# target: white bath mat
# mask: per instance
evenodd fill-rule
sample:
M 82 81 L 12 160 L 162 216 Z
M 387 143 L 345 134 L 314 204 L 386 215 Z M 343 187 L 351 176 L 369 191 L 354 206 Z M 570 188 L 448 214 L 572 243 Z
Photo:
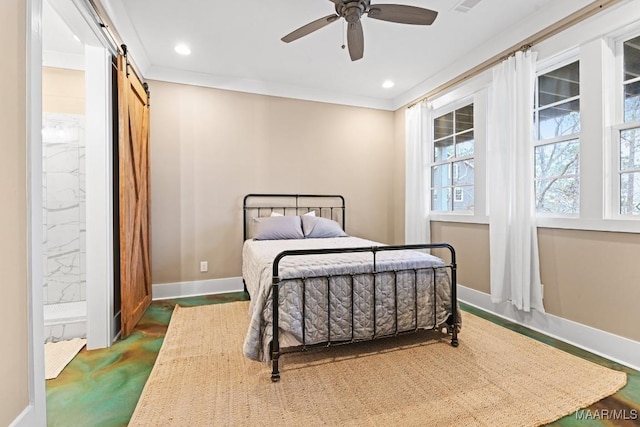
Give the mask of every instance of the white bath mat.
M 50 342 L 45 344 L 45 379 L 51 379 L 56 378 L 64 368 L 86 344 L 86 339 L 76 338 L 71 340 L 55 342 Z

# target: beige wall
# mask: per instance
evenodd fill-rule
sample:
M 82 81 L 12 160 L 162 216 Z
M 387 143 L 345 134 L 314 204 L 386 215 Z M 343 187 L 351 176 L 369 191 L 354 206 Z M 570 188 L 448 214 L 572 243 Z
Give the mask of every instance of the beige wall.
M 240 276 L 242 219 L 241 201 L 244 194 L 251 192 L 281 192 L 340 193 L 345 195 L 348 207 L 347 228 L 349 233 L 388 243 L 404 243 L 405 109 L 388 112 L 151 81 L 152 247 L 153 283 L 165 283 Z M 640 236 L 635 234 L 539 229 L 542 281 L 545 285 L 545 307 L 549 313 L 639 341 L 640 331 L 632 327 L 640 321 L 633 307 L 637 294 L 633 277 L 640 278 L 640 264 L 631 260 L 640 253 Z M 431 227 L 432 241 L 447 241 L 455 246 L 458 258 L 458 283 L 489 294 L 489 234 L 487 225 L 444 222 L 434 222 Z M 209 260 L 209 273 L 198 273 L 199 260 Z
M 5 303 L 0 311 L 0 324 L 4 325 L 0 358 L 0 425 L 7 426 L 29 405 L 28 386 L 28 293 L 26 256 L 27 244 L 26 131 L 26 29 L 25 2 L 21 0 L 1 0 L 0 5 L 0 35 L 4 48 L 2 65 L 0 69 L 0 121 L 2 154 L 0 158 L 0 192 L 2 199 L 0 213 L 0 287 Z
M 541 281 L 544 285 L 545 308 L 549 313 L 635 340 L 640 342 L 640 311 L 637 306 L 640 299 L 640 234 L 553 229 L 538 229 L 541 270 Z
M 393 188 L 393 204 L 392 208 L 394 213 L 393 220 L 393 224 L 394 244 L 404 244 L 405 236 L 405 174 L 406 155 L 405 144 L 405 118 L 406 108 L 398 109 L 394 114 L 394 165 Z
M 637 308 L 640 282 L 640 234 L 618 233 L 540 228 L 538 232 L 541 275 L 541 281 L 544 285 L 544 306 L 548 313 L 640 342 L 640 312 Z M 446 241 L 454 245 L 458 254 L 458 283 L 486 293 L 490 293 L 489 247 L 489 230 L 487 225 L 434 222 L 431 228 L 433 241 Z
M 461 284 L 486 293 L 490 292 L 489 284 L 490 280 L 489 263 L 489 234 L 488 227 L 483 225 L 447 222 L 431 222 L 431 242 L 446 242 L 452 245 L 456 251 L 457 275 L 457 281 Z M 449 252 L 443 252 L 436 254 L 450 261 L 445 255 Z
M 85 82 L 84 71 L 49 67 L 43 67 L 42 74 L 42 99 L 44 112 L 49 112 L 85 115 Z
M 394 242 L 394 152 L 394 114 L 390 112 L 242 93 L 162 82 L 150 81 L 151 103 L 152 270 L 153 284 L 241 276 L 242 216 L 242 199 L 245 194 L 255 192 L 314 193 L 337 193 L 345 196 L 347 205 L 347 233 L 387 243 Z M 209 260 L 209 273 L 199 273 L 199 260 Z

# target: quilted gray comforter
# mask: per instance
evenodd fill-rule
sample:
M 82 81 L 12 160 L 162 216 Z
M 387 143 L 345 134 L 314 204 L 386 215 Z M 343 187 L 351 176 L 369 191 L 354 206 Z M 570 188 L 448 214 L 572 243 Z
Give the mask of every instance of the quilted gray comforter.
M 390 334 L 399 331 L 421 328 L 430 329 L 444 325 L 451 311 L 451 288 L 448 271 L 441 259 L 418 251 L 403 250 L 376 253 L 376 275 L 363 273 L 373 273 L 373 255 L 366 252 L 285 257 L 280 263 L 280 277 L 283 281 L 280 286 L 279 303 L 281 346 L 300 345 L 303 341 L 303 316 L 302 277 L 306 278 L 305 305 L 306 318 L 304 330 L 306 344 L 352 339 L 369 339 L 375 336 Z M 247 239 L 243 248 L 243 277 L 251 296 L 250 311 L 251 320 L 243 348 L 246 358 L 269 362 L 269 344 L 272 338 L 272 264 L 276 255 L 285 250 L 298 249 L 364 247 L 381 246 L 378 242 L 352 237 L 341 238 L 257 241 Z M 418 293 L 417 302 L 415 296 L 416 278 Z M 398 313 L 396 322 L 395 307 L 397 303 Z M 352 314 L 354 319 L 353 332 L 351 324 Z

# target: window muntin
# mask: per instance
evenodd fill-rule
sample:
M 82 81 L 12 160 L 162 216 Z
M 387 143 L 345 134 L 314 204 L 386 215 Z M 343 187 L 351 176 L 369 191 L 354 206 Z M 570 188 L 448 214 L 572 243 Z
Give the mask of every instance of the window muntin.
M 431 168 L 431 211 L 474 212 L 474 161 L 473 157 L 475 148 L 474 127 L 474 105 L 470 104 L 437 117 L 433 121 L 434 140 L 433 161 Z
M 623 42 L 623 119 L 627 125 L 619 131 L 619 214 L 624 215 L 640 215 L 640 36 Z
M 562 67 L 538 76 L 534 117 L 536 136 L 534 144 L 534 175 L 536 211 L 540 213 L 570 215 L 579 213 L 580 198 L 579 153 L 579 134 L 581 129 L 580 116 L 580 79 L 579 62 L 576 61 Z

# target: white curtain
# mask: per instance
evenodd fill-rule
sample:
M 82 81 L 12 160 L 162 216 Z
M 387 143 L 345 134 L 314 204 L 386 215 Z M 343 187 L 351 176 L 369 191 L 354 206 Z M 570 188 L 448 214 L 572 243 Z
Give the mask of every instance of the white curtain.
M 494 303 L 509 301 L 519 309 L 528 311 L 533 308 L 544 313 L 539 274 L 539 261 L 533 189 L 533 166 L 532 131 L 536 52 L 520 52 L 499 64 L 493 71 L 493 81 L 489 102 L 489 130 L 487 158 L 490 226 L 491 298 Z
M 425 173 L 425 153 L 429 152 L 428 144 L 432 144 L 431 125 L 428 112 L 429 108 L 426 101 L 422 101 L 407 110 L 405 118 L 406 142 L 405 216 L 405 244 L 430 243 L 430 227 L 428 215 L 429 205 L 426 199 L 426 195 L 430 187 L 429 173 Z

